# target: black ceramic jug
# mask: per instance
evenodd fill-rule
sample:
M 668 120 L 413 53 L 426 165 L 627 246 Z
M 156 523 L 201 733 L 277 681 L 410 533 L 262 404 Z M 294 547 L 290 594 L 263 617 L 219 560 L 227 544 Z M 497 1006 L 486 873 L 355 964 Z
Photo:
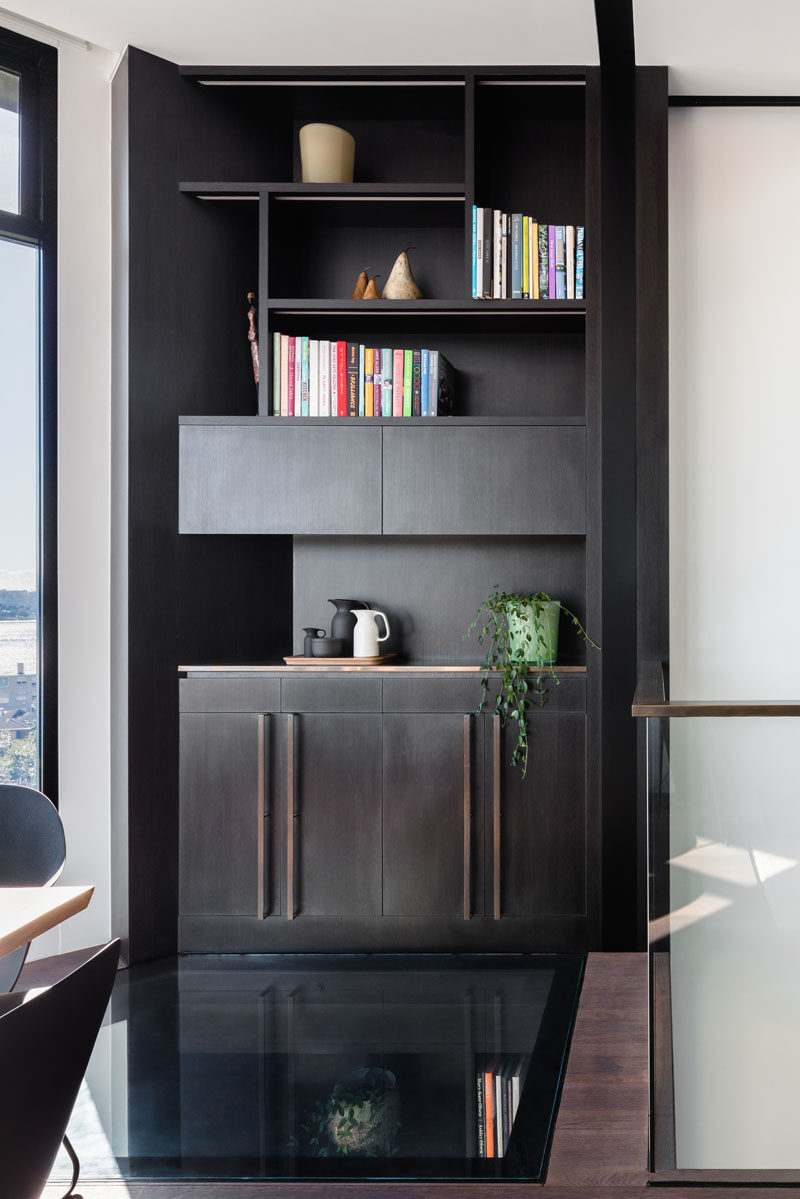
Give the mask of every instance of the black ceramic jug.
M 362 601 L 350 599 L 329 599 L 328 602 L 334 605 L 336 609 L 331 625 L 331 637 L 341 639 L 344 643 L 343 656 L 353 656 L 353 636 L 356 622 L 356 618 L 352 615 L 351 608 L 362 608 L 366 609 L 368 605 Z

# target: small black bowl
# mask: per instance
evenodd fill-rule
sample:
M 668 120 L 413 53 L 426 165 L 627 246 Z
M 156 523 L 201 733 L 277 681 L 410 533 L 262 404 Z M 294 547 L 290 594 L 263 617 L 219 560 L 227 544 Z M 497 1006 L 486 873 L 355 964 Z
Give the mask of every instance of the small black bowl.
M 312 656 L 321 658 L 328 657 L 339 657 L 343 656 L 344 642 L 341 638 L 317 637 L 311 639 L 311 650 Z

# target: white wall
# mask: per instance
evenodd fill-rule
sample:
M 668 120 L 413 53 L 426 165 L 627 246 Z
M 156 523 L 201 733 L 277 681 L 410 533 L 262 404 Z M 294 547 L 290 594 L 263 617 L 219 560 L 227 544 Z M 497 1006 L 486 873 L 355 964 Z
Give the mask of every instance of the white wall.
M 795 233 L 800 205 L 800 110 L 793 108 L 673 109 L 670 119 L 670 530 L 672 698 L 706 699 L 800 699 L 800 641 L 795 630 L 800 589 L 800 296 L 800 245 Z M 800 1151 L 796 1130 L 796 1082 L 800 1069 L 800 1028 L 796 1001 L 800 980 L 800 721 L 762 720 L 672 721 L 671 759 L 673 796 L 671 895 L 673 913 L 672 966 L 678 1166 L 692 1167 L 799 1167 Z
M 96 891 L 88 910 L 34 943 L 32 957 L 100 943 L 110 936 L 109 826 L 110 734 L 109 556 L 110 552 L 110 265 L 111 243 L 110 184 L 110 78 L 117 56 L 96 46 L 87 51 L 62 45 L 59 51 L 59 225 L 58 229 L 59 409 L 58 461 L 59 537 L 59 737 L 60 807 L 66 830 L 68 857 L 62 883 L 95 883 Z

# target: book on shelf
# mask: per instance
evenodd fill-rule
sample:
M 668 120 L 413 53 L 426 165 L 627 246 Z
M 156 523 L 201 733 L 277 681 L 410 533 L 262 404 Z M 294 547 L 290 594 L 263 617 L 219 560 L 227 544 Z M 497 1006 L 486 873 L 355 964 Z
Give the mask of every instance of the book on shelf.
M 473 206 L 473 299 L 584 299 L 584 226 L 540 222 L 536 216 Z
M 478 1156 L 500 1158 L 506 1155 L 519 1108 L 521 1093 L 530 1060 L 529 1055 L 506 1055 L 494 1058 L 487 1057 L 476 1073 L 475 1110 L 476 1143 Z
M 278 333 L 274 333 L 273 338 L 273 415 L 280 415 L 280 349 L 281 335 Z
M 411 349 L 369 346 L 359 343 L 276 334 L 274 338 L 275 369 L 272 374 L 272 387 L 279 389 L 271 397 L 269 411 L 276 416 L 343 417 L 422 417 L 452 415 L 455 407 L 455 371 L 445 356 L 433 348 Z

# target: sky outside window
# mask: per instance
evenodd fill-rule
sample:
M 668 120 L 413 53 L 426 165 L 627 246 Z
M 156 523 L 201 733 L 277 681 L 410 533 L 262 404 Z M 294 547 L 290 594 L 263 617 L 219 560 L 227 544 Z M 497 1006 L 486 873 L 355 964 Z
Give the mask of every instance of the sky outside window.
M 14 213 L 19 213 L 19 75 L 0 69 L 0 209 Z

